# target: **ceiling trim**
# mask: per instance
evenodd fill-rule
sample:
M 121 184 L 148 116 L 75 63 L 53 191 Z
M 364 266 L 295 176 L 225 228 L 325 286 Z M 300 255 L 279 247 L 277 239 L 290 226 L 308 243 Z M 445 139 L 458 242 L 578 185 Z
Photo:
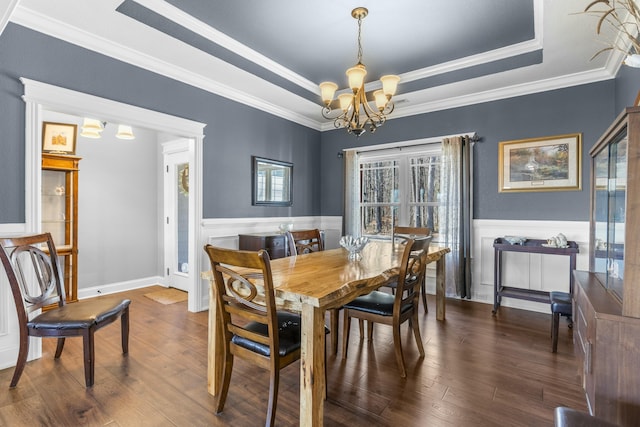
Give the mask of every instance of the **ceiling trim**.
M 316 95 L 320 95 L 320 91 L 317 84 L 309 80 L 254 50 L 221 32 L 163 0 L 131 0 L 141 5 L 187 29 L 240 56 L 303 88 Z
M 543 92 L 602 81 L 609 80 L 615 77 L 606 67 L 600 69 L 552 78 L 480 92 L 468 95 L 421 103 L 415 106 L 397 107 L 387 119 L 388 120 L 462 107 Z M 322 132 L 335 129 L 333 122 L 324 122 L 321 127 Z
M 454 71 L 500 60 L 532 52 L 538 50 L 543 49 L 543 0 L 534 0 L 533 4 L 534 10 L 534 38 L 530 40 L 490 51 L 480 53 L 463 58 L 446 62 L 429 67 L 405 73 L 400 75 L 402 83 L 405 83 Z
M 195 73 L 121 44 L 114 43 L 90 32 L 69 26 L 39 12 L 27 8 L 19 4 L 15 9 L 11 17 L 11 21 L 45 34 L 172 79 L 249 106 L 315 130 L 323 131 L 335 129 L 332 122 L 323 121 L 320 114 L 321 105 L 317 104 L 318 116 L 317 120 L 300 113 L 257 97 L 248 92 L 238 90 L 215 80 Z M 467 95 L 402 107 L 399 104 L 390 119 L 392 119 L 520 96 L 605 80 L 614 78 L 620 67 L 622 54 L 611 54 L 605 67 L 596 70 L 526 83 Z M 535 22 L 535 38 L 530 41 L 491 51 L 492 60 L 517 51 L 527 51 L 535 47 L 540 48 L 543 37 L 541 26 L 542 0 L 534 0 Z M 243 70 L 216 58 L 211 58 L 217 68 L 211 75 L 234 72 L 234 80 L 247 82 L 242 86 L 248 88 L 255 87 L 258 78 Z M 427 72 L 431 75 L 446 73 L 458 67 L 471 66 L 469 59 L 454 61 L 403 75 L 403 79 L 425 78 L 420 76 L 419 72 Z M 259 84 L 270 86 L 269 90 L 299 99 L 298 107 L 308 106 L 316 107 L 314 103 L 268 82 L 261 80 Z M 152 5 L 166 3 L 159 0 L 134 0 L 138 3 Z M 425 89 L 411 94 L 427 93 L 430 89 Z M 471 57 L 471 61 L 479 59 Z
M 0 6 L 0 36 L 5 28 L 11 17 L 13 12 L 18 4 L 18 0 L 10 0 L 4 5 Z
M 213 79 L 199 75 L 188 70 L 160 60 L 142 52 L 130 48 L 124 45 L 111 42 L 92 33 L 70 26 L 36 11 L 18 6 L 12 16 L 11 21 L 50 36 L 96 52 L 175 80 L 221 96 L 316 130 L 320 130 L 321 121 L 317 120 L 312 120 L 303 115 L 223 84 Z M 230 67 L 239 74 L 252 75 L 238 68 L 216 58 L 222 67 Z

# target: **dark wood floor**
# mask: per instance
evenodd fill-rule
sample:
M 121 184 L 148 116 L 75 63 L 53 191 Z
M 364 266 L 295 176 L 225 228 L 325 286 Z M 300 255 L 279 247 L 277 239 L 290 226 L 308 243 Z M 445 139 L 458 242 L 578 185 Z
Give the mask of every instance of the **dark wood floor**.
M 376 328 L 373 343 L 360 342 L 355 321 L 347 361 L 328 356 L 329 399 L 325 404 L 325 426 L 549 426 L 553 424 L 553 409 L 560 405 L 586 410 L 572 347 L 571 332 L 562 321 L 557 355 L 550 352 L 550 315 L 504 308 L 493 318 L 490 305 L 465 301 L 447 300 L 447 322 L 436 322 L 433 309 L 427 316 L 420 315 L 426 358 L 420 359 L 407 327 L 403 325 L 408 373 L 408 379 L 399 378 L 388 328 L 381 325 Z M 61 359 L 54 361 L 55 340 L 44 340 L 42 358 L 28 363 L 18 387 L 12 390 L 8 388 L 13 369 L 0 370 L 0 425 L 93 426 L 257 426 L 265 424 L 268 373 L 237 359 L 225 411 L 217 417 L 213 412 L 214 399 L 206 392 L 207 336 L 207 313 L 188 313 L 185 302 L 165 306 L 144 297 L 153 287 L 124 293 L 132 299 L 130 350 L 128 357 L 121 356 L 118 324 L 97 332 L 95 385 L 90 390 L 84 387 L 81 340 L 68 339 Z M 281 426 L 297 426 L 299 406 L 299 366 L 296 362 L 282 372 L 276 423 Z

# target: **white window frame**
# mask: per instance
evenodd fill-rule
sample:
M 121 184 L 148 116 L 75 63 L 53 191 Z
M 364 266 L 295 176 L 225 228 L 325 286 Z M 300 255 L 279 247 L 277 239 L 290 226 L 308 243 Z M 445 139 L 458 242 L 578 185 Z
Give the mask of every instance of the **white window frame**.
M 434 201 L 421 203 L 409 201 L 409 195 L 411 191 L 411 159 L 422 156 L 440 156 L 442 152 L 441 143 L 429 143 L 410 146 L 405 146 L 368 151 L 361 153 L 358 157 L 358 176 L 361 177 L 360 172 L 362 164 L 385 161 L 396 161 L 398 174 L 398 191 L 397 200 L 392 200 L 386 203 L 365 203 L 361 202 L 361 194 L 359 194 L 358 207 L 359 225 L 361 234 L 366 235 L 362 225 L 361 217 L 363 208 L 373 206 L 382 206 L 397 207 L 398 219 L 394 222 L 398 225 L 408 225 L 410 220 L 410 207 L 414 205 L 436 206 L 440 206 L 439 201 Z M 381 234 L 379 235 L 373 235 L 370 237 L 386 237 L 387 235 Z M 362 188 L 360 184 L 358 188 Z

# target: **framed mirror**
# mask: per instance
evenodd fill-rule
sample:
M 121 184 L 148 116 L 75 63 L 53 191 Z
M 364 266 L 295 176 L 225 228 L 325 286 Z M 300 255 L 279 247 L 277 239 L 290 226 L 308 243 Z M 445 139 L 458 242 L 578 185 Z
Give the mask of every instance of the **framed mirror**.
M 293 164 L 291 163 L 252 156 L 252 173 L 253 177 L 252 200 L 252 205 L 292 206 L 292 184 Z

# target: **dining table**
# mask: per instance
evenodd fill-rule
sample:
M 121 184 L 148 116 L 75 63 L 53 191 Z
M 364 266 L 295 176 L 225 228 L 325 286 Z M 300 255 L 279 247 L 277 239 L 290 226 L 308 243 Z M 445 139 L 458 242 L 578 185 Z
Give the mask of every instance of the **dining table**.
M 404 248 L 403 243 L 372 239 L 363 249 L 359 260 L 349 260 L 347 249 L 340 248 L 276 259 L 270 261 L 274 290 L 278 308 L 300 313 L 302 330 L 301 343 L 300 378 L 300 426 L 322 426 L 325 389 L 325 310 L 338 308 L 357 297 L 368 293 L 396 279 L 398 274 Z M 208 392 L 215 396 L 219 391 L 224 351 L 222 321 L 218 315 L 212 286 L 210 286 L 208 352 Z M 432 245 L 428 255 L 428 262 L 436 262 L 436 320 L 445 320 L 445 254 L 450 252 L 450 248 Z M 203 278 L 213 279 L 211 272 L 203 272 Z

